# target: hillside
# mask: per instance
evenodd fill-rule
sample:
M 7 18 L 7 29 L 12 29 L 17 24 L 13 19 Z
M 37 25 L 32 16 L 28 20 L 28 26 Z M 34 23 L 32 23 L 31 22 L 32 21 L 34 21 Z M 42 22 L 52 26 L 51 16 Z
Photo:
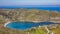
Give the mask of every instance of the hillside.
M 57 11 L 49 11 L 49 10 L 36 10 L 36 9 L 27 10 L 27 9 L 0 9 L 0 34 L 37 34 L 38 33 L 38 34 L 47 34 L 48 32 L 47 29 L 50 31 L 49 34 L 52 32 L 54 32 L 54 34 L 60 34 L 60 31 L 59 30 L 60 30 L 60 24 L 57 24 L 57 25 L 49 25 L 49 26 L 45 26 L 46 27 L 42 26 L 42 27 L 36 27 L 36 28 L 33 28 L 29 30 L 26 30 L 26 31 L 21 31 L 21 30 L 13 30 L 13 29 L 6 28 L 4 27 L 4 24 L 9 21 L 33 21 L 33 22 L 41 22 L 41 21 L 52 21 L 53 22 L 53 21 L 57 23 L 58 22 L 60 23 L 59 21 L 60 21 L 60 12 L 57 12 Z M 48 28 L 46 29 L 46 28 Z
M 38 22 L 43 21 L 49 21 L 54 20 L 52 21 L 57 21 L 55 18 L 59 18 L 58 20 L 59 22 L 60 20 L 60 12 L 54 11 L 42 10 L 30 9 L 31 10 L 23 9 L 9 9 L 11 10 L 7 9 L 0 9 L 0 16 L 1 14 L 4 18 L 4 19 L 8 18 L 9 20 L 16 21 L 33 21 L 37 22 L 38 20 Z

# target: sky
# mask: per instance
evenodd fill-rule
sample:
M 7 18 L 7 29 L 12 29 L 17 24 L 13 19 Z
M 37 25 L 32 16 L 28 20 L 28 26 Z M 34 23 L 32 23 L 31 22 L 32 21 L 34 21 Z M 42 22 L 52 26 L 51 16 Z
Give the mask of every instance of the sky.
M 38 6 L 45 5 L 52 5 L 57 6 L 55 5 L 60 5 L 60 0 L 0 0 L 0 6 L 21 6 L 32 5 L 30 6 L 34 5 L 32 6 L 36 5 L 40 5 Z

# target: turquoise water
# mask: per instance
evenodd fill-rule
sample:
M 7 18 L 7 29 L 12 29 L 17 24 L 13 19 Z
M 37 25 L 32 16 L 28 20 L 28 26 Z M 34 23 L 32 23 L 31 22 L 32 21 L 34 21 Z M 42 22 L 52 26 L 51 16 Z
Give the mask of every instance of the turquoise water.
M 25 30 L 29 29 L 33 27 L 43 26 L 46 25 L 55 24 L 57 23 L 49 22 L 41 22 L 37 23 L 31 22 L 12 22 L 6 25 L 7 29 L 8 28 L 19 30 Z

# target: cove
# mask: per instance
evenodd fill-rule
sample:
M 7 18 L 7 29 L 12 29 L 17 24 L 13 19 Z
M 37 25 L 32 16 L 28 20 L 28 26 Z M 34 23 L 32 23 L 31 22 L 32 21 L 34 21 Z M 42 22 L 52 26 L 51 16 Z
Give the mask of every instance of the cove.
M 43 26 L 46 25 L 54 24 L 58 24 L 60 23 L 48 22 L 41 22 L 37 23 L 31 22 L 12 22 L 6 25 L 7 29 L 8 28 L 19 30 L 27 30 L 33 27 Z

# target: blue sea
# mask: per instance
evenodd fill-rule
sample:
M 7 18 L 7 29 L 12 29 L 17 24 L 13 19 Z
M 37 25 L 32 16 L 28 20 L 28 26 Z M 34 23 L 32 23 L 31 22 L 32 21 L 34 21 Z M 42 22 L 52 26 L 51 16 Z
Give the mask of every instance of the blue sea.
M 44 10 L 56 11 L 60 12 L 60 6 L 53 6 L 47 7 L 35 6 L 27 6 L 23 7 L 19 6 L 0 6 L 0 9 L 17 9 L 21 8 L 32 9 Z
M 56 24 L 60 24 L 60 23 L 48 22 L 40 22 L 36 23 L 32 22 L 12 22 L 6 25 L 7 29 L 8 28 L 19 30 L 27 30 L 33 27 L 35 27 L 47 25 Z

